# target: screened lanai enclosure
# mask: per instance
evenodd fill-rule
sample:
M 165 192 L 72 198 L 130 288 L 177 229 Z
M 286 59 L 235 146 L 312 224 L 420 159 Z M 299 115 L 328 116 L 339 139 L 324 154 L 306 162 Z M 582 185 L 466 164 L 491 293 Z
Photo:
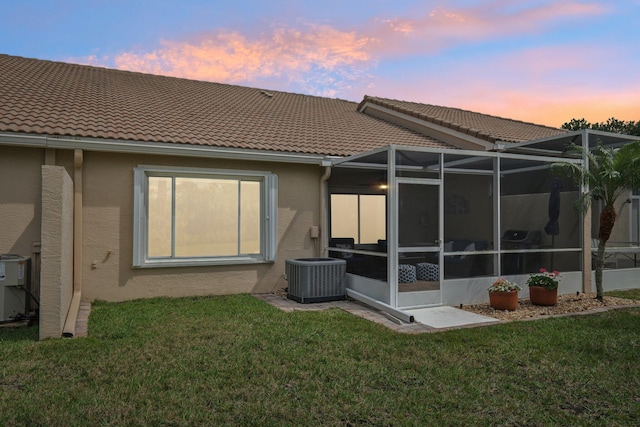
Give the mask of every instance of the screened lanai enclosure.
M 590 272 L 590 243 L 591 219 L 584 221 L 582 211 L 575 206 L 582 189 L 566 178 L 555 176 L 550 166 L 554 162 L 581 162 L 582 158 L 563 155 L 561 151 L 545 150 L 543 142 L 535 149 L 520 146 L 521 152 L 486 152 L 393 146 L 335 161 L 328 184 L 329 200 L 329 225 L 328 256 L 347 260 L 347 292 L 353 298 L 391 310 L 484 302 L 488 300 L 487 288 L 498 277 L 505 277 L 524 285 L 528 276 L 541 268 L 562 272 L 561 293 L 574 293 L 584 287 L 583 266 Z M 520 296 L 529 295 L 525 285 Z

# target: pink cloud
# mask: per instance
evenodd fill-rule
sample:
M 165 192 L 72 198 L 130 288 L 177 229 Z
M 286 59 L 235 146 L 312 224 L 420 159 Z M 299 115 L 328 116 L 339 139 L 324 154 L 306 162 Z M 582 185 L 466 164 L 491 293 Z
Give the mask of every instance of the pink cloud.
M 370 45 L 375 44 L 376 40 L 350 32 L 341 31 L 325 25 L 308 25 L 302 30 L 291 28 L 277 28 L 267 37 L 251 40 L 237 32 L 221 32 L 214 34 L 201 35 L 198 40 L 188 41 L 175 41 L 165 40 L 160 42 L 160 47 L 150 52 L 127 52 L 116 56 L 113 60 L 115 66 L 119 69 L 230 83 L 250 82 L 263 78 L 283 77 L 303 79 L 305 73 L 314 72 L 332 72 L 339 68 L 343 70 L 350 66 L 357 69 L 360 64 L 368 64 L 372 59 L 368 51 Z
M 471 41 L 476 42 L 490 38 L 502 37 L 519 33 L 538 33 L 559 20 L 574 17 L 594 16 L 608 12 L 602 5 L 573 2 L 553 2 L 529 7 L 520 2 L 499 0 L 473 7 L 452 9 L 438 8 L 427 11 L 419 11 L 410 18 L 383 19 L 377 22 L 374 27 L 372 36 L 384 41 L 380 46 L 382 55 L 391 54 L 408 54 L 436 52 L 444 48 Z
M 112 64 L 119 69 L 230 83 L 248 83 L 263 80 L 297 81 L 306 82 L 314 94 L 313 81 L 317 75 L 318 86 L 332 83 L 327 74 L 338 73 L 333 78 L 337 91 L 362 77 L 379 62 L 394 56 L 432 53 L 448 46 L 521 31 L 534 31 L 542 29 L 551 21 L 564 17 L 603 13 L 601 6 L 570 2 L 554 2 L 535 7 L 522 7 L 519 2 L 501 0 L 470 8 L 420 10 L 409 18 L 385 19 L 367 23 L 358 30 L 344 31 L 327 25 L 307 24 L 299 28 L 278 27 L 251 39 L 236 31 L 207 33 L 188 40 L 162 40 L 157 48 L 147 52 L 138 50 L 121 53 L 111 58 L 92 56 L 73 60 L 96 65 Z
M 545 106 L 558 102 L 556 109 L 560 115 L 561 101 L 574 102 L 564 95 L 574 84 L 561 75 L 568 70 L 583 75 L 590 65 L 580 49 L 561 47 L 532 49 L 504 57 L 484 58 L 491 68 L 478 62 L 477 58 L 447 66 L 446 73 L 424 77 L 424 71 L 408 69 L 399 82 L 384 82 L 384 89 L 371 75 L 379 63 L 400 56 L 439 60 L 435 53 L 454 46 L 507 37 L 514 34 L 543 32 L 561 20 L 602 14 L 608 12 L 603 6 L 575 1 L 538 3 L 533 6 L 510 0 L 496 0 L 479 6 L 414 10 L 409 17 L 378 19 L 347 31 L 327 25 L 307 24 L 298 27 L 276 26 L 253 37 L 234 31 L 219 31 L 199 34 L 185 40 L 162 40 L 158 47 L 149 51 L 138 50 L 121 53 L 112 57 L 94 55 L 72 61 L 112 66 L 120 69 L 235 84 L 260 85 L 276 90 L 300 91 L 317 95 L 359 100 L 365 93 L 423 102 L 454 106 L 513 117 L 521 111 L 551 110 Z M 532 115 L 521 119 L 557 125 L 563 123 L 549 117 Z M 581 94 L 576 89 L 570 96 Z M 624 101 L 630 105 L 635 105 L 633 101 Z

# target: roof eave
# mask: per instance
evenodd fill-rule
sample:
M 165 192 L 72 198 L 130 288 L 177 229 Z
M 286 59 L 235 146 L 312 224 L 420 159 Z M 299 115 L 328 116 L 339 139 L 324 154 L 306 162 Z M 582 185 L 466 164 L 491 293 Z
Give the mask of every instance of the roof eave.
M 0 145 L 62 149 L 81 149 L 89 151 L 123 153 L 166 155 L 189 157 L 220 158 L 238 160 L 248 160 L 322 165 L 324 160 L 336 157 L 326 155 L 234 148 L 168 143 L 137 141 L 129 141 L 93 138 L 81 138 L 65 137 L 37 134 L 28 134 L 8 132 L 0 132 Z

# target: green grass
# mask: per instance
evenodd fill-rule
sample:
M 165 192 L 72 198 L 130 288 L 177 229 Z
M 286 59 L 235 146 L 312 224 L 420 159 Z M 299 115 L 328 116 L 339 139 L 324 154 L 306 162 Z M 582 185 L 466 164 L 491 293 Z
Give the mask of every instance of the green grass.
M 87 338 L 36 341 L 37 329 L 0 330 L 0 425 L 103 425 L 245 425 L 426 426 L 445 425 L 596 426 L 636 425 L 640 415 L 640 309 L 633 308 L 586 316 L 554 318 L 421 335 L 404 335 L 339 310 L 284 313 L 248 295 L 205 298 L 155 299 L 122 303 L 94 303 Z
M 629 299 L 640 300 L 640 289 L 630 289 L 632 290 L 627 290 L 611 291 L 605 292 L 605 296 L 609 296 Z

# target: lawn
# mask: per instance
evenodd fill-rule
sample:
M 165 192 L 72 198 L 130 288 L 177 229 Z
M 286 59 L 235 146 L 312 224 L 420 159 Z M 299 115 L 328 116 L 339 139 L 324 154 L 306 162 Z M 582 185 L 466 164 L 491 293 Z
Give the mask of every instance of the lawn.
M 104 425 L 301 425 L 358 426 L 512 425 L 543 426 L 636 425 L 640 416 L 640 309 L 632 308 L 585 316 L 555 318 L 420 335 L 400 334 L 337 309 L 320 312 L 282 312 L 246 294 L 211 298 L 154 299 L 117 303 L 95 303 L 90 317 L 88 338 L 37 341 L 37 327 L 0 331 L 0 425 Z
M 606 292 L 605 295 L 616 297 L 633 299 L 640 300 L 640 289 L 631 289 L 633 290 L 628 290 L 612 291 Z

